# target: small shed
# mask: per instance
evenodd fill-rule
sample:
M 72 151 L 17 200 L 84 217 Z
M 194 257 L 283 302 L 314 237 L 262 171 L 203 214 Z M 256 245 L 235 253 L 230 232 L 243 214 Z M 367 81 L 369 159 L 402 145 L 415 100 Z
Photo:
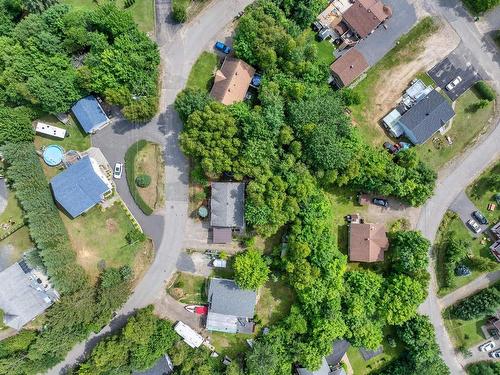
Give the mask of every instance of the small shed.
M 41 122 L 37 122 L 36 127 L 36 133 L 43 135 L 46 135 L 55 138 L 60 139 L 64 139 L 66 135 L 66 130 L 58 127 Z
M 384 126 L 388 129 L 392 136 L 399 138 L 404 133 L 403 128 L 398 124 L 398 120 L 402 117 L 401 116 L 400 112 L 396 109 L 394 109 L 386 116 L 383 119 Z
M 174 327 L 174 330 L 182 337 L 186 344 L 193 348 L 197 348 L 201 346 L 205 339 L 190 327 L 181 321 L 178 321 Z

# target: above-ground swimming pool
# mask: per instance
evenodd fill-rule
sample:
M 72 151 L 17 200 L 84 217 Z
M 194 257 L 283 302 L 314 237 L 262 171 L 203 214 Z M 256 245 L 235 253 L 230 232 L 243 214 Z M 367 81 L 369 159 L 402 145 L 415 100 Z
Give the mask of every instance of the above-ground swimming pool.
M 61 146 L 55 145 L 48 145 L 43 152 L 43 158 L 47 165 L 51 166 L 55 166 L 59 165 L 62 161 L 64 152 L 64 150 Z

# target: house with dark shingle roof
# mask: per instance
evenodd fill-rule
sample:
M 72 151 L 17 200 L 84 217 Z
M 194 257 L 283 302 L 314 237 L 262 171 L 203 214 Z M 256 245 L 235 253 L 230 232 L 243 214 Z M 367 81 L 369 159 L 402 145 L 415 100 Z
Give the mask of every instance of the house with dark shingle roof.
M 365 262 L 370 263 L 384 260 L 384 252 L 389 248 L 389 243 L 385 226 L 381 224 L 374 224 L 361 222 L 361 220 L 351 221 L 349 228 L 349 260 L 353 262 Z
M 90 95 L 79 100 L 71 109 L 76 118 L 83 129 L 87 133 L 93 133 L 107 125 L 110 121 L 99 103 L 95 97 Z
M 230 333 L 253 333 L 254 326 L 253 319 L 255 312 L 256 299 L 257 295 L 255 291 L 251 290 L 244 290 L 238 287 L 233 280 L 214 278 L 210 282 L 208 290 L 208 311 L 206 325 L 206 329 L 210 331 L 216 331 Z
M 364 56 L 355 48 L 352 48 L 336 60 L 334 62 L 330 67 L 332 77 L 334 82 L 337 87 L 341 88 L 345 86 L 349 86 L 352 83 L 363 73 L 370 67 Z
M 445 128 L 446 124 L 454 117 L 455 113 L 449 102 L 440 94 L 437 91 L 433 90 L 420 100 L 401 116 L 397 123 L 402 127 L 406 136 L 415 144 L 421 144 L 426 142 L 435 133 L 440 130 Z
M 75 218 L 93 207 L 104 199 L 104 195 L 112 190 L 112 185 L 101 171 L 97 162 L 89 156 L 85 156 L 65 170 L 51 179 L 50 183 L 54 197 L 59 206 L 67 212 L 71 218 Z
M 213 243 L 230 243 L 232 239 L 232 231 L 235 230 L 239 231 L 243 230 L 245 226 L 244 217 L 244 206 L 245 184 L 233 182 L 213 182 L 211 185 L 211 197 L 210 206 L 211 204 L 210 222 L 213 232 Z
M 343 14 L 343 20 L 349 27 L 349 28 L 361 38 L 365 38 L 370 34 L 383 22 L 388 18 L 392 16 L 392 12 L 389 6 L 385 5 L 379 0 L 353 0 L 351 5 Z

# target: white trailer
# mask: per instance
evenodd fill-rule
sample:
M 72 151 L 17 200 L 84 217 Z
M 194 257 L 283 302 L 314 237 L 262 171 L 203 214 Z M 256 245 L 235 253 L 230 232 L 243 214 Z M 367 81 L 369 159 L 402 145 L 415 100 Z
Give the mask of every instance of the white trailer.
M 189 346 L 193 348 L 197 348 L 201 346 L 205 339 L 190 327 L 181 321 L 178 321 L 174 327 L 174 329 L 183 339 Z
M 36 133 L 60 139 L 64 139 L 66 135 L 66 130 L 58 127 L 41 122 L 37 122 L 36 127 Z

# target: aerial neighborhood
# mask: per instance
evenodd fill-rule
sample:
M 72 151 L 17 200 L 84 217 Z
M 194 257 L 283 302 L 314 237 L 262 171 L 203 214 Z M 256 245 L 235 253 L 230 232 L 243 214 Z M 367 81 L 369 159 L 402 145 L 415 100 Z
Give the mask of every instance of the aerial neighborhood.
M 500 115 L 497 96 L 500 90 L 500 0 L 240 0 L 13 1 L 0 0 L 0 375 L 70 374 L 199 375 L 500 375 Z

